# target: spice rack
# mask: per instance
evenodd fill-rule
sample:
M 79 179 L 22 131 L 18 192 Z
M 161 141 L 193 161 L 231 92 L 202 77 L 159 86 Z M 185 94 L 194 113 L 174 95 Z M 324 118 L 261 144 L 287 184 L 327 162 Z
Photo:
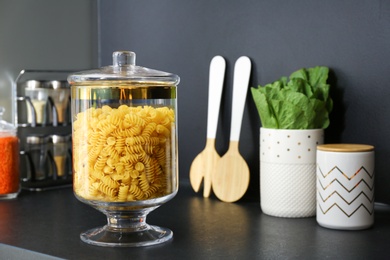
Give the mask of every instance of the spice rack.
M 17 126 L 17 135 L 20 141 L 20 163 L 21 183 L 22 189 L 33 190 L 38 191 L 72 185 L 71 148 L 71 127 L 70 104 L 70 89 L 66 79 L 71 71 L 39 70 L 22 70 L 19 74 L 14 83 L 14 92 L 15 100 L 13 109 L 15 126 Z

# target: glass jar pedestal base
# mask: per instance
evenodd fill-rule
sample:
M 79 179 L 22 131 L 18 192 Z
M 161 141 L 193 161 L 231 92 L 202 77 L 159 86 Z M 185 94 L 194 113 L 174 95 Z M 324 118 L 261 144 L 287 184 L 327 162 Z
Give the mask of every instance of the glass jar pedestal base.
M 76 195 L 76 198 L 82 202 L 89 205 L 106 215 L 107 219 L 107 223 L 106 225 L 94 228 L 81 233 L 80 236 L 81 240 L 86 243 L 97 246 L 110 247 L 139 247 L 160 244 L 173 238 L 173 232 L 167 228 L 147 224 L 146 219 L 148 214 L 175 196 L 177 192 L 173 193 L 163 197 L 143 201 L 123 202 L 99 202 L 86 200 Z
M 169 229 L 161 227 L 146 224 L 145 222 L 138 222 L 138 226 L 137 224 L 136 227 L 113 227 L 109 224 L 102 227 L 95 228 L 87 231 L 81 234 L 80 237 L 83 242 L 93 245 L 111 247 L 134 247 L 147 246 L 159 244 L 165 242 L 169 240 L 173 237 L 173 232 Z M 134 223 L 129 223 L 130 225 L 134 225 Z
M 107 213 L 107 220 L 108 224 L 102 227 L 94 228 L 80 234 L 80 237 L 82 241 L 88 244 L 99 246 L 114 247 L 135 247 L 155 245 L 168 241 L 173 237 L 173 233 L 170 229 L 146 224 L 146 214 L 123 214 L 123 212 L 118 214 L 113 214 Z

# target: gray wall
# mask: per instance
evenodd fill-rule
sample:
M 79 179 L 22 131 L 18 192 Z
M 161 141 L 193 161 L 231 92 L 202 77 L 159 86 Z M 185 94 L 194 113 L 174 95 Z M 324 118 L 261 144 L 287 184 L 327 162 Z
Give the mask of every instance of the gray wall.
M 0 0 L 0 105 L 7 108 L 6 120 L 11 121 L 12 93 L 12 83 L 21 69 L 56 69 L 77 70 L 111 64 L 111 51 L 123 49 L 132 50 L 137 53 L 137 64 L 175 73 L 181 77 L 179 92 L 179 125 L 180 173 L 181 179 L 188 179 L 188 171 L 193 158 L 204 148 L 206 131 L 208 68 L 211 58 L 215 55 L 223 55 L 228 63 L 225 88 L 217 138 L 217 148 L 221 155 L 227 150 L 229 136 L 233 64 L 240 55 L 248 55 L 254 63 L 250 85 L 265 84 L 302 67 L 321 65 L 329 66 L 332 70 L 331 80 L 335 105 L 330 128 L 326 132 L 327 142 L 345 142 L 368 143 L 376 146 L 376 196 L 378 201 L 390 202 L 390 194 L 387 190 L 390 184 L 390 177 L 386 162 L 390 156 L 390 140 L 387 135 L 390 124 L 390 103 L 386 101 L 390 96 L 390 90 L 387 86 L 390 68 L 390 2 L 377 0 L 355 1 L 249 1 L 218 0 L 210 1 L 151 0 L 139 1 L 97 1 L 89 0 L 54 1 L 50 0 Z M 259 164 L 258 159 L 258 129 L 260 125 L 258 115 L 250 95 L 248 95 L 241 134 L 240 149 L 251 168 L 251 184 L 247 197 L 258 199 Z
M 33 0 L 0 0 L 0 105 L 6 108 L 5 120 L 10 121 L 14 119 L 11 114 L 12 104 L 12 84 L 22 69 L 37 70 L 78 70 L 97 66 L 97 42 L 96 1 L 90 0 Z
M 232 0 L 194 1 L 168 0 L 164 1 L 154 0 L 136 1 L 119 0 L 115 1 L 99 1 L 99 60 L 101 66 L 111 64 L 111 53 L 116 50 L 131 50 L 137 52 L 137 64 L 175 73 L 181 77 L 179 88 L 179 150 L 181 179 L 188 179 L 189 167 L 194 157 L 204 148 L 206 136 L 208 73 L 209 62 L 214 55 L 223 55 L 228 61 L 226 81 L 222 104 L 222 116 L 219 123 L 217 137 L 217 148 L 221 155 L 228 149 L 231 107 L 232 78 L 234 61 L 241 55 L 248 55 L 254 64 L 250 84 L 254 86 L 271 82 L 300 68 L 323 65 L 331 68 L 332 95 L 335 102 L 335 108 L 332 114 L 331 125 L 326 131 L 327 142 L 367 143 L 376 146 L 376 200 L 390 202 L 390 176 L 387 162 L 390 157 L 390 139 L 388 135 L 390 127 L 390 89 L 388 85 L 390 68 L 390 1 L 375 0 L 323 1 L 300 0 L 296 1 L 266 0 L 260 1 L 256 0 L 236 1 Z M 247 197 L 258 200 L 259 178 L 259 118 L 251 96 L 248 94 L 241 134 L 240 149 L 251 170 L 251 182 Z

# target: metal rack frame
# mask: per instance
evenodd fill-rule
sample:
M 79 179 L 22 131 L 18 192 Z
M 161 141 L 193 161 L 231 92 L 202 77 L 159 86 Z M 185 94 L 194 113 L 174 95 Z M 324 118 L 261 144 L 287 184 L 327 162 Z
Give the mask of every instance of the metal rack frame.
M 56 80 L 65 81 L 67 77 L 73 71 L 63 70 L 21 70 L 14 82 L 13 87 L 13 108 L 12 108 L 14 124 L 17 128 L 17 132 L 20 142 L 20 151 L 21 161 L 20 165 L 21 169 L 21 183 L 22 189 L 33 190 L 37 191 L 62 187 L 72 185 L 71 148 L 71 138 L 69 138 L 69 150 L 66 165 L 66 174 L 63 176 L 58 176 L 55 164 L 49 163 L 47 178 L 41 180 L 37 180 L 32 176 L 34 172 L 32 163 L 25 148 L 25 141 L 27 136 L 32 135 L 66 135 L 71 136 L 70 103 L 68 105 L 68 121 L 62 124 L 58 124 L 57 111 L 49 97 L 47 102 L 52 103 L 51 105 L 53 117 L 53 122 L 41 124 L 37 124 L 35 110 L 31 102 L 28 97 L 26 97 L 23 84 L 29 80 L 48 81 Z M 27 113 L 27 109 L 19 109 L 24 106 L 20 103 L 25 103 L 32 108 L 32 123 L 22 122 L 21 117 L 22 119 L 21 113 Z

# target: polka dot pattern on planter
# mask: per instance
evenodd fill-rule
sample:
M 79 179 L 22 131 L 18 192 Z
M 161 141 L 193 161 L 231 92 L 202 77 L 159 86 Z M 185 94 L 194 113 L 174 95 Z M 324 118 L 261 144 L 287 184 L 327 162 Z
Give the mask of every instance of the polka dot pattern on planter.
M 297 164 L 303 164 L 315 161 L 316 155 L 316 146 L 323 143 L 324 133 L 323 129 L 294 130 L 274 129 L 261 128 L 260 133 L 260 155 L 261 161 L 278 163 Z

